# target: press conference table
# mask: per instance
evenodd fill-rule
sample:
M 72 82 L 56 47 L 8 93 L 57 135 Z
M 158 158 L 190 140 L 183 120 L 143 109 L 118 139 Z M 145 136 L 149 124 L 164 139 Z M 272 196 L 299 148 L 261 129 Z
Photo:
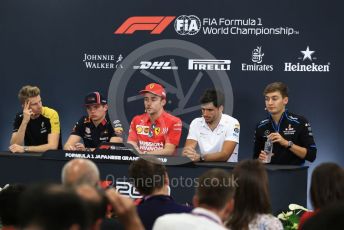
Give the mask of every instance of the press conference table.
M 93 155 L 88 152 L 82 152 L 72 153 L 60 150 L 56 150 L 44 155 L 31 153 L 15 154 L 8 152 L 0 152 L 0 188 L 7 184 L 18 183 L 53 182 L 60 183 L 61 177 L 61 170 L 64 164 L 69 160 L 75 157 L 91 158 L 98 165 L 102 180 L 112 181 L 120 192 L 135 198 L 138 194 L 128 181 L 128 167 L 133 158 L 121 157 L 126 160 L 114 160 L 113 152 L 106 153 L 104 159 L 102 156 L 105 154 Z M 267 165 L 270 187 L 270 194 L 273 214 L 276 214 L 283 210 L 287 210 L 289 203 L 294 203 L 307 206 L 307 166 L 297 166 Z M 215 168 L 221 168 L 227 170 L 232 170 L 236 163 L 205 163 L 187 163 L 179 165 L 166 165 L 168 170 L 170 180 L 171 194 L 175 200 L 181 203 L 191 203 L 192 197 L 194 193 L 194 182 L 197 177 L 208 169 Z M 168 162 L 171 162 L 169 157 Z

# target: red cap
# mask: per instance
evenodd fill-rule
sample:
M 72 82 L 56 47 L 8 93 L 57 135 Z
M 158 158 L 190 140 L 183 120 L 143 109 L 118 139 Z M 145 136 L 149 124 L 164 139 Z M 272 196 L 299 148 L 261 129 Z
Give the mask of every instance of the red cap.
M 163 98 L 166 98 L 166 94 L 165 90 L 162 85 L 155 83 L 151 83 L 147 85 L 144 90 L 142 90 L 138 93 L 142 94 L 146 93 L 150 93 L 154 94 Z

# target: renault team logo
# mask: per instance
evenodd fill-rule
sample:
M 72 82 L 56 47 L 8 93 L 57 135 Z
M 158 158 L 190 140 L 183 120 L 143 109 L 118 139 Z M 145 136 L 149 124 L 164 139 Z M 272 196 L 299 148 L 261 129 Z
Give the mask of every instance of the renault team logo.
M 115 34 L 132 34 L 137 31 L 139 30 L 148 31 L 152 31 L 149 33 L 154 34 L 161 34 L 172 21 L 174 20 L 175 16 L 134 16 L 127 19 L 114 33 Z
M 308 45 L 305 50 L 300 51 L 303 56 L 304 57 L 298 57 L 299 60 L 302 60 L 302 63 L 298 62 L 296 63 L 288 62 L 284 63 L 285 65 L 284 71 L 291 72 L 330 72 L 330 61 L 326 64 L 317 64 L 313 62 L 319 58 L 313 56 L 315 52 L 315 51 L 310 49 Z M 308 63 L 311 62 L 313 63 Z
M 177 33 L 181 35 L 194 35 L 198 33 L 200 31 L 201 27 L 201 22 L 199 18 L 197 16 L 193 15 L 188 15 L 190 16 L 184 15 L 178 16 L 174 23 L 174 27 Z
M 188 69 L 191 70 L 230 70 L 230 66 L 231 60 L 225 60 L 207 59 L 189 59 L 188 64 Z

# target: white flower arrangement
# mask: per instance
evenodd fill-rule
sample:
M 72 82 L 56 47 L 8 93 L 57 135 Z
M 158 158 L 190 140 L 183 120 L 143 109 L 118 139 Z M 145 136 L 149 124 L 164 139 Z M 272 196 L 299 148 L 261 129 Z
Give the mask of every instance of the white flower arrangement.
M 10 185 L 8 184 L 6 184 L 2 189 L 0 186 L 0 192 L 5 189 Z
M 280 213 L 277 217 L 280 219 L 283 224 L 285 230 L 297 230 L 298 228 L 298 227 L 300 216 L 304 211 L 309 211 L 309 210 L 297 204 L 291 204 L 288 206 L 289 210 L 288 211 Z

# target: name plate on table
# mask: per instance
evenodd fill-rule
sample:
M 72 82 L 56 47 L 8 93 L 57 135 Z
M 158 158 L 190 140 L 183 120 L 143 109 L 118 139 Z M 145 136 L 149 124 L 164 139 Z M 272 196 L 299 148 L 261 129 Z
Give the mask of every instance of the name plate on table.
M 42 159 L 53 160 L 68 160 L 76 158 L 89 159 L 95 161 L 111 163 L 110 162 L 122 163 L 126 163 L 138 160 L 140 156 L 137 152 L 128 145 L 113 143 L 103 143 L 97 148 L 91 152 L 79 151 L 57 150 L 50 150 L 42 154 Z M 168 165 L 179 165 L 194 164 L 187 157 L 175 156 L 171 156 L 155 155 L 163 164 Z

